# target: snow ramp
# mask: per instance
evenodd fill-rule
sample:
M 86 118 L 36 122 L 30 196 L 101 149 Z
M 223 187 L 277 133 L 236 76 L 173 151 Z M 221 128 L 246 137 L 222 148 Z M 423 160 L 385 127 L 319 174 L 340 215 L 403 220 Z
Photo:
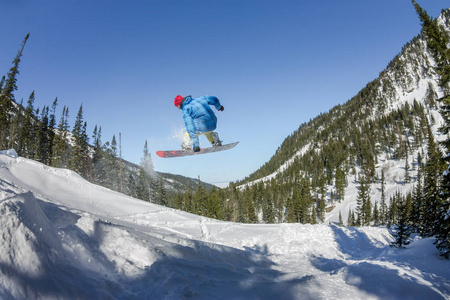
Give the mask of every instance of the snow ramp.
M 450 263 L 439 257 L 431 239 L 417 239 L 406 249 L 392 249 L 389 245 L 392 240 L 387 228 L 341 228 L 336 226 L 291 224 L 242 224 L 218 221 L 147 203 L 89 183 L 72 171 L 52 168 L 31 160 L 18 157 L 11 151 L 0 153 L 0 299 L 426 299 L 450 299 Z

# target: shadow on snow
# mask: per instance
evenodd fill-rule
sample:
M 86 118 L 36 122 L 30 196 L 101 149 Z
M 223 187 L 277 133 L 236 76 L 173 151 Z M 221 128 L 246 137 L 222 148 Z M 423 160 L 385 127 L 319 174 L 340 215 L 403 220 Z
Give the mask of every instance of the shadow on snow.
M 0 286 L 0 298 L 5 299 L 23 298 L 98 299 L 229 299 L 296 299 L 294 289 L 308 283 L 310 276 L 292 280 L 282 280 L 283 273 L 274 269 L 274 264 L 268 257 L 267 249 L 249 249 L 243 250 L 197 241 L 187 240 L 188 246 L 167 241 L 129 228 L 125 229 L 119 225 L 98 220 L 94 221 L 92 234 L 87 234 L 76 225 L 80 216 L 54 204 L 35 199 L 33 193 L 29 192 L 0 201 L 0 211 L 16 226 L 7 230 L 16 231 L 38 257 L 38 270 L 34 274 L 15 261 L 13 255 L 8 259 L 0 261 L 0 275 L 6 277 L 10 287 Z M 151 264 L 143 268 L 138 275 L 128 276 L 118 269 L 116 263 L 105 255 L 102 240 L 112 230 L 126 230 L 132 239 L 140 240 L 156 254 L 157 259 Z M 12 232 L 0 247 L 0 251 L 18 251 L 15 238 Z M 88 262 L 83 260 L 83 255 L 90 258 Z M 78 247 L 83 253 L 77 253 Z M 127 261 L 131 266 L 134 261 Z
M 392 249 L 388 246 L 379 248 L 374 245 L 374 242 L 369 239 L 365 233 L 361 232 L 356 228 L 347 228 L 345 233 L 343 228 L 332 226 L 337 242 L 342 253 L 347 257 L 340 259 L 330 259 L 322 257 L 315 257 L 310 260 L 315 268 L 328 273 L 332 276 L 341 275 L 346 284 L 355 286 L 359 290 L 364 291 L 381 299 L 445 299 L 449 296 L 450 290 L 448 279 L 442 278 L 441 283 L 435 278 L 430 278 L 435 276 L 418 271 L 413 264 L 407 261 L 396 261 L 392 259 L 386 260 L 383 256 Z M 403 271 L 404 269 L 413 271 L 414 276 Z M 442 291 L 447 294 L 442 294 Z

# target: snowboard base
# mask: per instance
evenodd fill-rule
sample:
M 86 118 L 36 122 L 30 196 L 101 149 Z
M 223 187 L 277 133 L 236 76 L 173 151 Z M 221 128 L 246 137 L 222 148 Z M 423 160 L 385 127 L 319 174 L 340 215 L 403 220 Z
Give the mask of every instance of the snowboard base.
M 201 148 L 199 152 L 195 152 L 192 150 L 175 150 L 161 151 L 157 151 L 156 154 L 160 157 L 164 158 L 179 157 L 197 155 L 216 152 L 227 150 L 231 149 L 236 146 L 239 142 L 235 142 L 233 143 L 227 144 L 220 146 L 215 147 Z

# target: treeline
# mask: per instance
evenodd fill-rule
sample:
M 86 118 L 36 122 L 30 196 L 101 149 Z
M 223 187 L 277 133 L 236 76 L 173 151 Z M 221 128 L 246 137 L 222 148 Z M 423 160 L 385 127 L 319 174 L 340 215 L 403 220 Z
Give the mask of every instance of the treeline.
M 51 106 L 45 106 L 41 109 L 34 107 L 36 94 L 32 91 L 24 108 L 23 103 L 17 103 L 14 97 L 14 93 L 17 89 L 17 76 L 19 72 L 19 66 L 25 45 L 29 37 L 29 33 L 25 38 L 7 76 L 3 76 L 0 82 L 0 145 L 2 149 L 14 148 L 19 156 L 32 159 L 53 167 L 70 169 L 78 173 L 84 178 L 92 182 L 139 199 L 164 205 L 168 204 L 170 195 L 165 188 L 162 178 L 156 176 L 146 141 L 144 147 L 141 165 L 137 167 L 124 161 L 121 156 L 121 137 L 119 133 L 119 142 L 114 134 L 110 142 L 102 143 L 101 127 L 96 126 L 90 139 L 87 130 L 87 124 L 83 117 L 83 106 L 81 105 L 77 113 L 72 130 L 69 121 L 69 107 L 64 106 L 59 121 L 56 114 L 58 102 L 57 97 Z

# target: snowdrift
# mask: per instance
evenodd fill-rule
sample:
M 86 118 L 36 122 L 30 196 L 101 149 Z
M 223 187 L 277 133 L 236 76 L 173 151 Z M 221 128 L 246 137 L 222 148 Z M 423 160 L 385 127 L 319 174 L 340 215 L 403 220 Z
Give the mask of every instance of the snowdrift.
M 143 202 L 89 183 L 70 170 L 56 169 L 17 156 L 14 151 L 0 151 L 0 299 L 279 299 L 450 299 L 450 262 L 440 258 L 433 244 L 433 239 L 417 239 L 406 249 L 394 249 L 389 246 L 392 239 L 387 228 L 341 228 L 336 226 L 291 224 L 251 225 L 217 221 Z

